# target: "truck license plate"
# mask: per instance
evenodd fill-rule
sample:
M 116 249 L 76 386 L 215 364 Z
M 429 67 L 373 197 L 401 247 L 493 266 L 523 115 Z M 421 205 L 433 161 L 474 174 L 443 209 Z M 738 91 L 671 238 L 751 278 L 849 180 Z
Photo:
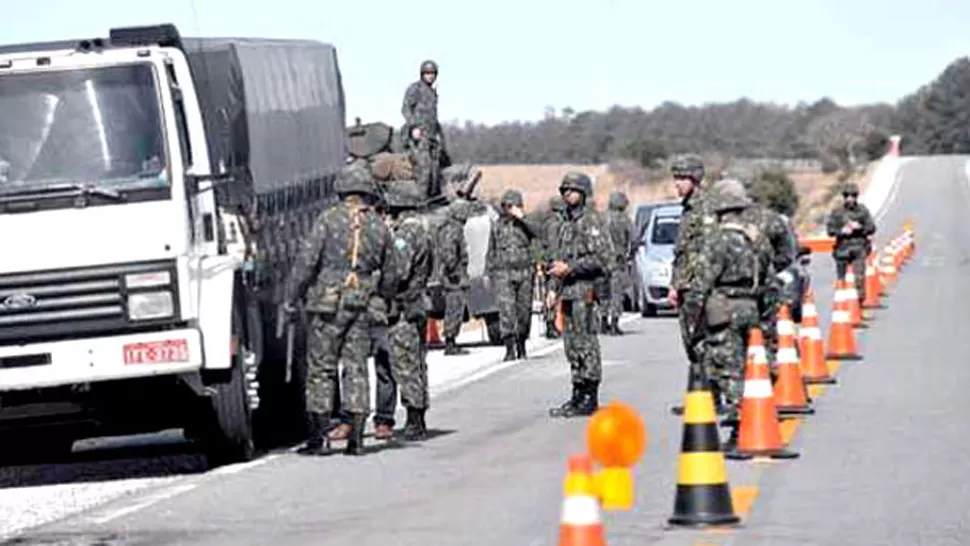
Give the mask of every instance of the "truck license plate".
M 180 362 L 189 361 L 189 348 L 187 339 L 168 340 L 127 344 L 123 348 L 124 363 L 128 365 L 133 364 L 150 364 Z

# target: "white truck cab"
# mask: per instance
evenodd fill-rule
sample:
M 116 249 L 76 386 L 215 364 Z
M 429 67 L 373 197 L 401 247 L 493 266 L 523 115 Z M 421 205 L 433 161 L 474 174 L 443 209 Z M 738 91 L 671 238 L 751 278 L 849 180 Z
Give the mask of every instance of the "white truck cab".
M 16 454 L 34 457 L 65 450 L 79 437 L 184 428 L 188 436 L 201 439 L 212 464 L 245 460 L 254 456 L 253 413 L 259 406 L 257 367 L 263 359 L 263 330 L 270 327 L 251 272 L 260 266 L 252 212 L 219 196 L 221 191 L 244 184 L 258 197 L 260 188 L 242 155 L 259 156 L 259 142 L 251 138 L 245 153 L 229 139 L 206 132 L 246 118 L 246 103 L 235 112 L 200 102 L 200 97 L 225 96 L 226 82 L 211 78 L 211 51 L 232 51 L 233 43 L 210 39 L 204 55 L 187 49 L 174 26 L 112 29 L 109 38 L 0 47 L 0 256 L 0 421 L 0 458 Z M 342 131 L 342 91 L 339 87 L 340 115 L 333 125 Z M 312 183 L 305 177 L 293 176 L 290 185 Z M 274 138 L 292 141 L 302 135 L 277 134 Z M 318 167 L 316 184 L 328 176 Z M 216 158 L 209 150 L 223 150 Z

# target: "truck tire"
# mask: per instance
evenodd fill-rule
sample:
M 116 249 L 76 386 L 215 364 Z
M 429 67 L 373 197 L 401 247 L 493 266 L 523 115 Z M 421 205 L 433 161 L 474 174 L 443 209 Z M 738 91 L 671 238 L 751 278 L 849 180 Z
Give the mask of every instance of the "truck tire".
M 5 433 L 0 436 L 0 445 L 4 446 L 0 453 L 0 466 L 38 464 L 49 464 L 63 462 L 71 456 L 75 440 L 73 436 L 64 435 L 51 431 L 38 430 L 30 433 Z
M 252 431 L 252 418 L 248 396 L 248 382 L 245 371 L 245 357 L 242 348 L 245 344 L 242 312 L 235 305 L 233 309 L 232 326 L 233 334 L 238 336 L 238 349 L 228 373 L 228 380 L 210 386 L 214 391 L 209 398 L 208 415 L 208 425 L 202 440 L 207 461 L 210 467 L 249 461 L 256 455 Z

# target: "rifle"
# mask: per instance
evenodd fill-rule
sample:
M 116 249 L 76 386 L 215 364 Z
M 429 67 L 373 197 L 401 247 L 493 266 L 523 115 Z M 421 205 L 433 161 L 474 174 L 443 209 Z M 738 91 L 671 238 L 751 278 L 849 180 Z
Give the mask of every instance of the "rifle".
M 285 383 L 290 383 L 292 378 L 294 345 L 295 339 L 295 325 L 290 318 L 290 314 L 287 309 L 285 304 L 280 304 L 277 309 L 276 328 L 276 338 L 279 339 L 286 335 L 285 374 Z

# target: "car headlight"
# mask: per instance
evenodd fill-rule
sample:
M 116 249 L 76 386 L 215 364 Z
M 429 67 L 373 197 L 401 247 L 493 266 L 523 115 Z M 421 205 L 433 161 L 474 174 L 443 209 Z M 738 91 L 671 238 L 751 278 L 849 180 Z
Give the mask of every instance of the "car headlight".
M 135 293 L 128 296 L 128 313 L 129 319 L 136 321 L 141 320 L 148 320 L 172 317 L 174 313 L 174 301 L 173 294 L 169 291 L 158 291 L 154 292 Z
M 171 284 L 171 275 L 169 271 L 155 271 L 151 272 L 127 274 L 124 278 L 125 287 L 129 289 L 136 288 L 145 288 L 161 286 L 166 286 Z

